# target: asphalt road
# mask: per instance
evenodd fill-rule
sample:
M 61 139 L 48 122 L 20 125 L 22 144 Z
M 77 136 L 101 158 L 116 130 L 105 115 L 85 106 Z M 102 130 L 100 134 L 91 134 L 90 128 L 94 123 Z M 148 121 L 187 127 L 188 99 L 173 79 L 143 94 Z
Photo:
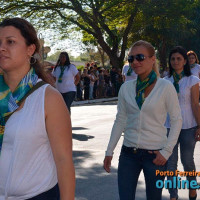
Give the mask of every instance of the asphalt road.
M 111 130 L 115 117 L 117 110 L 116 101 L 112 102 L 108 102 L 92 104 L 88 105 L 76 106 L 72 107 L 71 111 L 73 139 L 73 150 L 74 162 L 76 170 L 76 200 L 119 200 L 118 194 L 117 181 L 117 173 L 118 159 L 123 139 L 123 135 L 121 138 L 115 150 L 112 163 L 112 170 L 110 174 L 106 173 L 103 168 L 103 161 L 105 153 L 106 148 L 109 140 Z M 138 183 L 136 196 L 136 200 L 146 200 L 145 191 L 145 184 L 144 180 L 143 173 L 141 173 Z M 199 152 L 200 143 L 196 144 L 195 154 L 196 170 L 200 172 L 200 150 Z M 179 190 L 179 200 L 188 200 L 188 191 L 183 189 Z M 169 200 L 169 195 L 167 190 L 163 188 L 163 200 Z M 179 161 L 178 170 L 183 171 L 182 166 Z M 198 189 L 198 196 L 200 200 L 200 192 Z M 196 179 L 200 182 L 200 176 Z

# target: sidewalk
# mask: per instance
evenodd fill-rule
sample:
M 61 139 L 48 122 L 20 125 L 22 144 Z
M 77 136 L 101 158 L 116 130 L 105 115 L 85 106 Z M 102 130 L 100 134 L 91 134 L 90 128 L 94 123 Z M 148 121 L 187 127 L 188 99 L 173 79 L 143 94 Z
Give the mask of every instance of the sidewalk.
M 90 100 L 78 101 L 74 101 L 72 104 L 72 106 L 75 106 L 87 104 L 100 103 L 105 102 L 114 101 L 118 100 L 118 97 L 113 97 L 109 98 L 103 98 Z

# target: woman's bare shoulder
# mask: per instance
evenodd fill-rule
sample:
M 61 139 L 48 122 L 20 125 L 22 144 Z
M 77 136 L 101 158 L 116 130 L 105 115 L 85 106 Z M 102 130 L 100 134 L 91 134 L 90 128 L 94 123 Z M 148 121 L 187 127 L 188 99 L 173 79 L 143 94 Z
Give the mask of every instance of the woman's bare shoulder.
M 49 85 L 50 86 L 47 86 L 45 93 L 45 108 L 46 112 L 50 111 L 50 112 L 54 111 L 52 112 L 57 112 L 57 110 L 61 111 L 59 110 L 67 111 L 67 109 L 64 101 L 62 96 L 58 90 Z

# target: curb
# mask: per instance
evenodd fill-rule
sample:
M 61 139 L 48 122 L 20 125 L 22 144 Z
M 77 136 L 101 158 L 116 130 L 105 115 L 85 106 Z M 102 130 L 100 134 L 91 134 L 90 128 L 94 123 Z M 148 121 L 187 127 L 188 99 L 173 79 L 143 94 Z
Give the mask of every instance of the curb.
M 118 100 L 118 97 L 111 97 L 113 98 L 108 98 L 96 99 L 92 100 L 78 101 L 74 101 L 72 104 L 72 106 L 80 105 L 89 104 L 98 103 L 102 102 L 106 102 Z

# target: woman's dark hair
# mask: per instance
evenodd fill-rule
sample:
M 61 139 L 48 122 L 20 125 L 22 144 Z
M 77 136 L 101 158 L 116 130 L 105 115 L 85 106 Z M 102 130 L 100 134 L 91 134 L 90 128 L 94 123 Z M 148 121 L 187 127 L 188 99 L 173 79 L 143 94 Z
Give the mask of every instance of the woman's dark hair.
M 169 65 L 169 75 L 167 76 L 171 77 L 173 73 L 174 70 L 173 69 L 171 65 L 171 62 L 170 62 L 172 54 L 177 53 L 181 54 L 186 61 L 186 64 L 184 66 L 184 73 L 186 76 L 190 76 L 191 74 L 191 72 L 190 67 L 188 62 L 187 51 L 181 46 L 177 46 L 175 47 L 170 51 L 168 63 Z
M 56 68 L 56 67 L 60 65 L 60 56 L 63 55 L 66 57 L 66 61 L 65 61 L 64 65 L 68 67 L 66 68 L 69 69 L 71 63 L 70 62 L 69 56 L 67 52 L 61 52 L 57 61 L 56 65 L 55 66 L 55 70 Z
M 39 78 L 40 78 L 46 82 L 52 84 L 53 84 L 53 80 L 52 79 L 48 77 L 47 73 L 44 71 L 44 67 L 41 64 L 37 55 L 40 55 L 40 44 L 37 35 L 36 31 L 32 25 L 32 24 L 27 21 L 27 20 L 20 18 L 6 18 L 0 23 L 0 27 L 3 27 L 12 26 L 19 30 L 21 34 L 24 38 L 26 42 L 26 45 L 29 46 L 33 44 L 36 46 L 35 52 L 33 54 L 30 59 L 30 64 L 35 70 L 35 71 Z

